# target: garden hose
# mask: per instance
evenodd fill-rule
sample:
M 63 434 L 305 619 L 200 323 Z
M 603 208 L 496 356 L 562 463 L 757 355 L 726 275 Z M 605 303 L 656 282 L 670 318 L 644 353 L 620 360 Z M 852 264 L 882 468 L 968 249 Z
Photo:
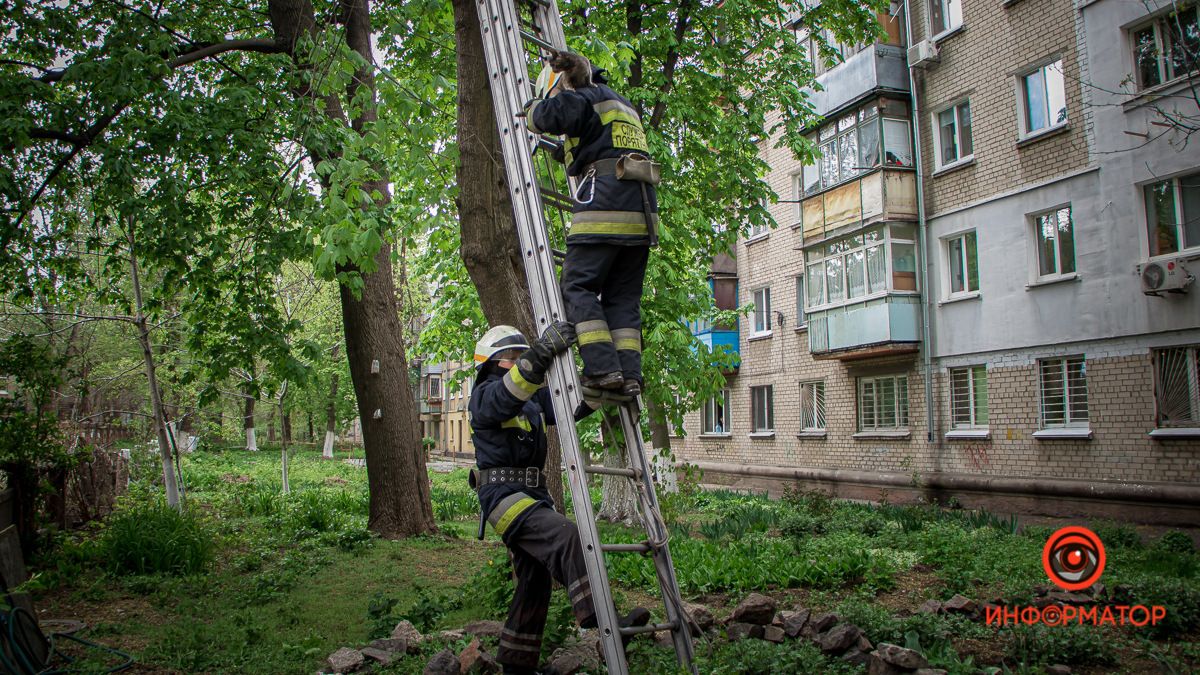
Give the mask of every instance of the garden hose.
M 56 675 L 74 672 L 68 668 L 49 669 L 48 665 L 55 653 L 69 664 L 74 662 L 73 658 L 55 648 L 55 638 L 65 638 L 89 648 L 110 654 L 124 660 L 120 664 L 103 672 L 113 673 L 125 670 L 133 664 L 134 658 L 128 654 L 104 645 L 63 633 L 51 633 L 48 637 L 41 629 L 33 615 L 19 607 L 13 607 L 5 613 L 0 613 L 0 663 L 6 671 L 19 675 Z

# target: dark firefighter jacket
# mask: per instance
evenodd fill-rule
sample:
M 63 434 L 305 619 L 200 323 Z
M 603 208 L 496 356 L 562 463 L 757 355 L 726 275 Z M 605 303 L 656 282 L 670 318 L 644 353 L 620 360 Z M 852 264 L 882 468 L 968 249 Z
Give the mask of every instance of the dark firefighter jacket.
M 622 181 L 611 174 L 588 177 L 587 166 L 600 159 L 618 158 L 633 151 L 650 157 L 640 117 L 629 102 L 603 83 L 602 71 L 594 71 L 595 85 L 577 90 L 563 91 L 552 98 L 535 100 L 527 110 L 526 123 L 531 131 L 565 136 L 563 150 L 568 175 L 582 178 L 575 196 L 572 223 L 567 239 L 568 244 L 602 244 L 646 245 L 650 242 L 644 212 L 640 182 L 628 180 Z M 654 186 L 646 185 L 653 216 L 657 220 L 656 192 Z
M 534 467 L 544 469 L 547 451 L 546 427 L 556 425 L 555 416 L 548 389 L 542 385 L 531 383 L 521 376 L 516 365 L 502 375 L 494 370 L 481 374 L 477 379 L 470 398 L 468 409 L 477 464 L 480 469 L 504 467 Z M 480 485 L 478 492 L 482 513 L 502 537 L 515 530 L 531 509 L 544 505 L 553 507 L 553 502 L 546 487 L 532 488 L 513 483 Z M 574 415 L 577 421 L 594 411 L 583 403 Z

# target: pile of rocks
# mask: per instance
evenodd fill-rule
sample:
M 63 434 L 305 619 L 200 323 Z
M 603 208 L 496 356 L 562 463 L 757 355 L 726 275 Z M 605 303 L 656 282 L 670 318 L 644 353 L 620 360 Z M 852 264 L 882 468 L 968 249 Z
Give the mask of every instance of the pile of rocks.
M 429 636 L 422 635 L 409 621 L 402 621 L 394 628 L 390 637 L 374 640 L 367 646 L 359 648 L 341 648 L 327 658 L 326 668 L 318 675 L 373 672 L 375 666 L 386 667 L 406 655 L 420 654 L 424 642 L 456 642 L 472 635 L 472 640 L 462 652 L 456 655 L 448 649 L 439 652 L 426 666 L 425 673 L 433 675 L 459 675 L 463 673 L 497 673 L 501 670 L 492 656 L 482 649 L 480 638 L 491 638 L 498 639 L 502 626 L 499 621 L 476 621 L 465 626 L 460 630 L 443 631 Z
M 926 660 L 917 652 L 899 646 L 884 643 L 874 646 L 860 628 L 850 623 L 842 622 L 837 614 L 815 612 L 806 608 L 778 611 L 776 600 L 754 592 L 738 605 L 725 622 L 725 635 L 730 641 L 757 639 L 778 643 L 790 640 L 806 640 L 814 644 L 826 655 L 840 658 L 852 664 L 867 667 L 871 675 L 896 675 L 915 672 L 921 675 L 946 674 L 943 670 L 930 669 Z

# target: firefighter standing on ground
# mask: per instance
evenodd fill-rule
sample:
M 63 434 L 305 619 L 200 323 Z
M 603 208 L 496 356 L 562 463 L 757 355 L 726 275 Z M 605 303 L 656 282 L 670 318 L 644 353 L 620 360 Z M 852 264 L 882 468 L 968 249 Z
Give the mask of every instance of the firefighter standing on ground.
M 568 175 L 579 178 L 561 281 L 567 319 L 575 325 L 584 366 L 581 384 L 586 387 L 614 390 L 633 396 L 642 391 L 640 302 L 650 247 L 655 242 L 657 166 L 650 161 L 645 135 L 638 113 L 628 101 L 607 86 L 603 70 L 596 69 L 582 56 L 565 52 L 555 52 L 540 79 L 540 92 L 525 108 L 526 123 L 531 132 L 564 135 L 563 156 Z
M 513 326 L 497 326 L 486 333 L 477 344 L 474 357 L 478 373 L 469 403 L 470 422 L 478 469 L 471 474 L 472 487 L 477 490 L 481 505 L 480 539 L 483 535 L 483 519 L 490 523 L 511 551 L 516 584 L 513 601 L 500 637 L 497 659 L 507 674 L 533 674 L 538 664 L 543 632 L 550 603 L 552 578 L 565 587 L 577 619 L 583 628 L 596 627 L 597 621 L 576 524 L 554 510 L 543 472 L 547 450 L 546 428 L 556 422 L 548 390 L 544 386 L 546 373 L 555 355 L 568 350 L 576 337 L 571 323 L 555 322 L 531 346 Z M 644 625 L 650 617 L 646 609 L 638 608 L 622 621 L 622 625 Z M 594 411 L 592 406 L 584 402 L 575 413 L 576 422 Z

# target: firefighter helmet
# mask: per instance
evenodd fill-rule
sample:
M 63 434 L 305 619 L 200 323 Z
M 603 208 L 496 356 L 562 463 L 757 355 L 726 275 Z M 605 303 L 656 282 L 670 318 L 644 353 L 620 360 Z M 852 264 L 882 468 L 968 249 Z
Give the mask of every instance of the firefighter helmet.
M 522 350 L 529 348 L 529 344 L 521 332 L 512 326 L 502 325 L 492 328 L 484 334 L 476 344 L 474 355 L 475 366 L 478 370 L 489 360 L 499 353 L 515 349 Z

